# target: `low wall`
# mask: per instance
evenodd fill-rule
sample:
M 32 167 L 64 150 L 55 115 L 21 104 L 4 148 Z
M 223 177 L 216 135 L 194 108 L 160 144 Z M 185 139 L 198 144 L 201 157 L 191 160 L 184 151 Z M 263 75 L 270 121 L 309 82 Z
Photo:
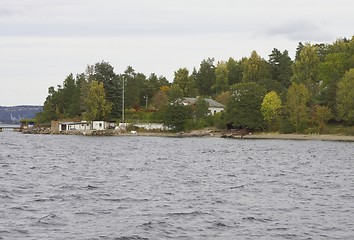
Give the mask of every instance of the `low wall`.
M 146 129 L 147 130 L 168 130 L 170 129 L 166 126 L 165 126 L 161 123 L 139 123 L 135 124 L 132 124 L 137 127 Z

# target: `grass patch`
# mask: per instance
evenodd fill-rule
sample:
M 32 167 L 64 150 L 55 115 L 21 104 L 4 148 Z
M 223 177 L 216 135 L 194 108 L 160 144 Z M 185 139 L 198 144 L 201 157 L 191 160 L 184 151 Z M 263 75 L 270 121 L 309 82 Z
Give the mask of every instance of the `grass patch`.
M 322 134 L 328 134 L 343 135 L 354 136 L 354 126 L 336 125 L 327 125 L 323 130 Z

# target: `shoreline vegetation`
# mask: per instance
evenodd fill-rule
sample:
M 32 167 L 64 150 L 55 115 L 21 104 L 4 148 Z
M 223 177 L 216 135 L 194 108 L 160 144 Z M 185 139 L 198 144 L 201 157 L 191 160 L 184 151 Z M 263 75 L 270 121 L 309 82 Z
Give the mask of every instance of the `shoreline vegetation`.
M 165 132 L 143 131 L 118 131 L 114 130 L 90 131 L 78 131 L 56 132 L 52 132 L 47 128 L 36 128 L 32 129 L 25 129 L 21 132 L 24 134 L 42 134 L 65 135 L 72 135 L 95 136 L 133 136 L 154 137 L 177 137 L 181 138 L 200 137 L 208 137 L 237 139 L 258 140 L 306 140 L 329 141 L 333 141 L 354 142 L 354 136 L 345 135 L 337 134 L 299 134 L 295 133 L 289 134 L 285 134 L 274 132 L 260 132 L 250 133 L 245 135 L 241 135 L 232 131 L 228 131 L 209 129 L 187 131 L 183 132 Z
M 47 97 L 43 105 L 43 111 L 37 114 L 34 119 L 36 125 L 49 123 L 53 120 L 66 122 L 87 121 L 103 121 L 119 123 L 162 123 L 174 132 L 191 131 L 195 129 L 214 128 L 224 130 L 228 129 L 285 133 L 354 135 L 354 43 L 354 36 L 349 39 L 341 37 L 332 43 L 299 43 L 293 60 L 289 55 L 288 50 L 273 49 L 266 60 L 254 50 L 250 55 L 237 60 L 232 58 L 216 61 L 213 57 L 201 60 L 199 67 L 190 68 L 182 67 L 177 69 L 172 80 L 152 73 L 148 76 L 136 71 L 132 66 L 128 66 L 124 72 L 118 73 L 110 63 L 103 60 L 92 65 L 87 65 L 85 71 L 76 74 L 70 73 L 60 85 L 49 87 Z M 260 135 L 259 138 L 270 138 L 271 136 Z

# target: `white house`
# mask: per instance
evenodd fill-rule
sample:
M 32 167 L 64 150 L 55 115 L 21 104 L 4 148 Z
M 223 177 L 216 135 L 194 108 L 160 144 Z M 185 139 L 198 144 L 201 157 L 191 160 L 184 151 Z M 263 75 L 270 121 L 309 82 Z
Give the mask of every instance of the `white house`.
M 76 131 L 95 130 L 105 130 L 109 128 L 114 128 L 115 126 L 115 124 L 110 122 L 102 121 L 94 121 L 90 122 L 86 121 L 83 121 L 79 122 L 59 122 L 58 124 L 59 130 L 59 132 L 64 131 Z
M 223 112 L 225 107 L 224 105 L 212 99 L 208 98 L 204 98 L 208 105 L 208 111 L 210 115 L 213 115 L 220 112 Z M 198 99 L 199 98 L 185 98 L 183 99 L 182 100 L 182 104 L 185 105 L 195 105 Z

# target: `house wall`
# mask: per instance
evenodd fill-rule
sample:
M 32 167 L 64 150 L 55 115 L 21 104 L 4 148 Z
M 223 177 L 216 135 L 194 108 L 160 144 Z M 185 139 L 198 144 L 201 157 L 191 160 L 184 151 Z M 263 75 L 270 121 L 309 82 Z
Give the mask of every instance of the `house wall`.
M 90 130 L 90 123 L 86 122 L 80 122 L 82 123 L 78 123 L 74 125 L 76 131 L 77 130 L 81 131 Z
M 93 121 L 92 124 L 92 130 L 105 130 L 106 128 L 106 123 L 103 121 Z
M 208 109 L 211 115 L 215 115 L 213 114 L 218 113 L 224 111 L 224 108 L 209 107 Z
M 161 123 L 141 123 L 137 124 L 134 124 L 134 126 L 141 128 L 143 128 L 147 130 L 168 130 L 168 127 L 165 126 Z
M 116 124 L 112 123 L 103 121 L 98 121 L 88 122 L 84 121 L 82 122 L 64 122 L 58 123 L 58 131 L 65 131 L 63 130 L 70 131 L 77 131 L 96 130 L 104 130 L 110 128 L 108 127 L 114 128 Z M 64 126 L 65 124 L 65 128 L 64 130 Z
M 58 131 L 81 131 L 90 130 L 90 123 L 88 122 L 62 122 L 58 124 Z
M 58 130 L 59 132 L 64 130 L 63 129 L 64 127 L 62 126 L 66 124 L 60 123 L 58 125 Z

